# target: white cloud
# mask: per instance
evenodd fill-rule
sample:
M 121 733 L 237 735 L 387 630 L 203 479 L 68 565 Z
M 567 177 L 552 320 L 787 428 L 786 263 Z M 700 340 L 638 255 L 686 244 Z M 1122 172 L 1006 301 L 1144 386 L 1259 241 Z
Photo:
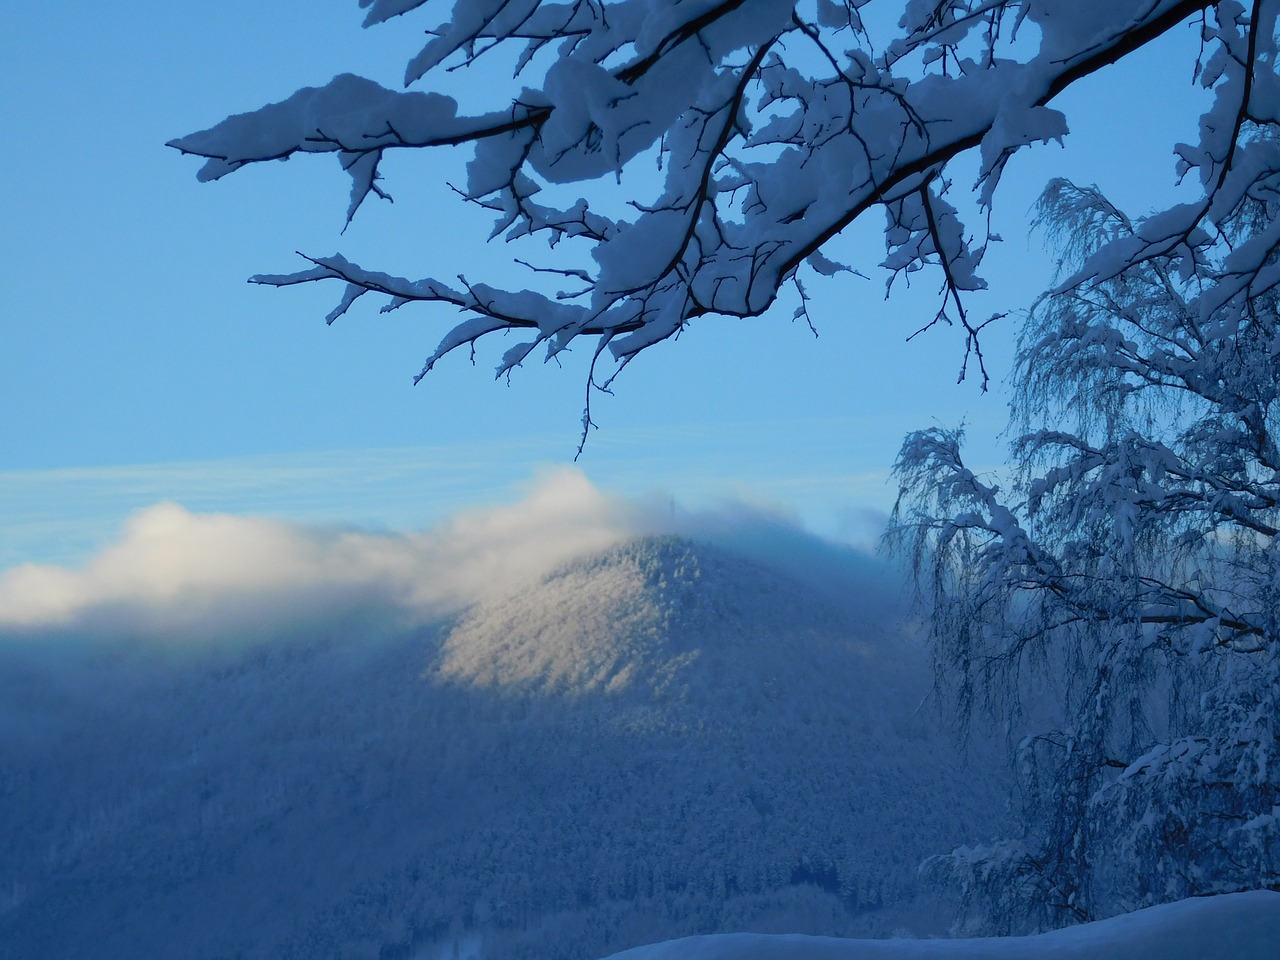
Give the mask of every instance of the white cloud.
M 418 533 L 375 532 L 222 513 L 196 513 L 174 503 L 161 503 L 133 514 L 114 542 L 79 568 L 29 563 L 0 573 L 0 636 L 42 639 L 139 639 L 176 645 L 239 642 L 322 633 L 367 638 L 438 620 L 481 600 L 523 588 L 568 561 L 642 534 L 674 532 L 727 547 L 841 595 L 885 596 L 884 566 L 867 555 L 806 534 L 794 514 L 767 505 L 722 502 L 718 507 L 690 513 L 659 493 L 640 501 L 605 494 L 574 468 L 545 471 L 520 502 L 462 512 L 437 527 Z
M 641 508 L 600 492 L 577 470 L 547 473 L 521 503 L 467 512 L 426 533 L 396 534 L 319 527 L 224 514 L 196 514 L 169 502 L 138 511 L 126 524 L 118 540 L 79 569 L 29 563 L 0 574 L 0 630 L 7 633 L 137 637 L 182 640 L 261 637 L 337 623 L 354 616 L 367 625 L 372 614 L 397 627 L 426 622 L 454 612 L 485 595 L 515 589 L 582 553 L 602 549 L 646 529 Z

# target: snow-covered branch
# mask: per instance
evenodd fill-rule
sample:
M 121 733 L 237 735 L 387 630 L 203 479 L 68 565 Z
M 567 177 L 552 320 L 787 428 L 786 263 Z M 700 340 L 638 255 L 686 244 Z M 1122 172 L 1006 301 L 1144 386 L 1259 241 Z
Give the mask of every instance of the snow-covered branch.
M 212 180 L 260 162 L 306 153 L 333 153 L 352 178 L 349 219 L 370 196 L 385 197 L 379 166 L 386 152 L 466 145 L 474 150 L 463 198 L 496 213 L 495 235 L 567 240 L 579 251 L 571 267 L 584 282 L 577 310 L 487 277 L 482 297 L 433 295 L 454 286 L 434 276 L 410 281 L 344 262 L 342 269 L 256 277 L 277 284 L 339 279 L 346 285 L 336 316 L 354 301 L 353 287 L 393 297 L 392 304 L 438 299 L 477 315 L 447 333 L 433 359 L 490 332 L 535 327 L 557 352 L 581 335 L 594 336 L 622 363 L 704 315 L 755 316 L 767 311 L 804 263 L 828 263 L 821 250 L 877 205 L 890 211 L 887 268 L 895 272 L 939 268 L 945 293 L 938 320 L 956 318 L 986 385 L 979 333 L 959 294 L 983 286 L 979 271 L 987 237 L 972 238 L 938 188 L 950 160 L 977 149 L 983 161 L 975 199 L 989 206 L 1009 157 L 1030 144 L 1066 136 L 1066 117 L 1048 105 L 1063 90 L 1195 15 L 1213 9 L 1219 24 L 1205 35 L 1214 53 L 1204 72 L 1225 103 L 1268 54 L 1230 5 L 1197 0 L 1117 0 L 1080 9 L 1046 0 L 972 0 L 908 5 L 894 29 L 875 4 L 801 0 L 575 0 L 459 0 L 405 72 L 408 84 L 506 56 L 520 85 L 486 111 L 462 116 L 455 101 L 437 93 L 395 92 L 350 74 L 171 142 L 178 150 L 207 158 L 200 179 Z M 635 189 L 621 176 L 642 158 L 657 156 L 665 176 L 654 198 L 631 197 L 636 216 L 620 220 L 596 212 L 611 192 Z M 534 202 L 551 185 L 583 183 L 597 202 Z M 375 0 L 365 23 L 382 23 L 425 5 L 407 0 Z M 1240 164 L 1224 161 L 1206 134 L 1206 144 L 1185 162 L 1216 173 Z M 1093 277 L 1151 251 L 1149 245 L 1085 266 Z M 504 375 L 529 352 L 508 351 L 497 371 Z M 1218 177 L 1206 193 L 1239 192 L 1231 178 Z M 1183 244 L 1202 243 L 1193 219 Z M 1231 57 L 1246 43 L 1243 66 Z

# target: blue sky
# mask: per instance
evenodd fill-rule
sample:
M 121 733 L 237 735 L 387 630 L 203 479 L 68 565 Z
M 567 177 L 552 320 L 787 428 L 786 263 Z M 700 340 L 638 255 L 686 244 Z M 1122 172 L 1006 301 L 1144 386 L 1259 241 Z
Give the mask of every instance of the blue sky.
M 0 243 L 0 569 L 22 562 L 79 562 L 110 539 L 127 514 L 160 501 L 176 500 L 191 509 L 398 528 L 427 526 L 463 507 L 509 498 L 575 453 L 584 391 L 583 356 L 558 368 L 532 364 L 504 384 L 489 376 L 498 356 L 482 353 L 475 368 L 454 356 L 415 388 L 411 380 L 453 317 L 427 311 L 355 312 L 326 329 L 333 290 L 254 288 L 245 277 L 295 268 L 294 251 L 364 253 L 368 262 L 417 275 L 442 264 L 503 277 L 501 247 L 480 244 L 488 224 L 461 221 L 443 180 L 456 174 L 459 157 L 399 164 L 386 169 L 396 205 L 371 205 L 340 238 L 347 186 L 331 158 L 252 169 L 215 184 L 196 183 L 198 163 L 164 147 L 165 141 L 350 70 L 394 86 L 419 35 L 401 22 L 362 32 L 356 0 L 92 3 L 56 1 L 7 10 L 0 45 L 0 123 L 12 145 L 0 155 L 0 196 L 6 228 Z M 1001 389 L 982 397 L 973 382 L 955 384 L 963 344 L 945 331 L 905 344 L 903 340 L 933 309 L 934 278 L 885 303 L 875 215 L 830 251 L 871 275 L 810 285 L 819 340 L 785 310 L 755 321 L 705 320 L 639 359 L 617 382 L 617 397 L 595 397 L 595 431 L 578 466 L 601 488 L 623 494 L 656 493 L 693 506 L 728 497 L 775 505 L 827 536 L 864 540 L 894 498 L 886 474 L 905 431 L 967 419 L 978 465 L 998 466 L 1006 403 Z M 1194 136 L 1190 29 L 1175 41 L 1060 98 L 1073 132 L 1064 150 L 1051 145 L 1015 162 L 997 202 L 997 227 L 1007 241 L 985 268 L 993 289 L 972 307 L 979 314 L 1025 307 L 1048 279 L 1052 263 L 1027 236 L 1028 208 L 1048 176 L 1063 175 L 1098 184 L 1136 212 L 1170 197 L 1174 176 L 1171 143 Z M 993 376 L 1005 376 L 1015 322 L 987 338 Z M 482 74 L 466 92 L 483 96 Z

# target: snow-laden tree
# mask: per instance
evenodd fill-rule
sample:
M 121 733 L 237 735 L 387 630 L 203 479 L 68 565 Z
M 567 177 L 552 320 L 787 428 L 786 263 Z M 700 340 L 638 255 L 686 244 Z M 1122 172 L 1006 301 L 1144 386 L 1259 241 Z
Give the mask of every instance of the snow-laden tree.
M 1152 236 L 1169 234 L 1168 214 L 1134 222 L 1094 189 L 1054 181 L 1041 199 L 1042 222 L 1081 270 L 1037 304 L 1022 335 L 1015 371 L 1015 474 L 1006 489 L 966 468 L 960 454 L 961 431 L 929 430 L 908 437 L 896 468 L 904 488 L 892 535 L 908 544 L 932 611 L 931 631 L 939 680 L 958 692 L 966 710 L 994 707 L 1016 742 L 1025 835 L 990 848 L 958 850 L 932 864 L 962 882 L 975 927 L 1006 931 L 1090 919 L 1186 896 L 1280 885 L 1280 448 L 1280 325 L 1276 241 L 1279 140 L 1266 113 L 1243 108 L 1235 158 L 1219 165 L 1225 184 L 1241 171 L 1254 181 L 1210 197 L 1218 215 L 1181 213 L 1180 239 L 1152 255 Z M 1145 249 L 1141 260 L 1099 277 L 1100 265 L 1117 250 Z
M 978 336 L 985 321 L 966 310 L 965 294 L 985 286 L 979 271 L 991 235 L 960 222 L 961 190 L 970 190 L 982 223 L 1009 159 L 1025 146 L 1066 136 L 1068 119 L 1052 105 L 1062 91 L 1189 20 L 1201 24 L 1207 61 L 1200 76 L 1225 105 L 1183 156 L 1210 198 L 1238 193 L 1239 104 L 1274 102 L 1269 45 L 1254 49 L 1274 14 L 1264 2 L 1247 9 L 1230 0 L 800 0 L 455 0 L 450 8 L 425 0 L 360 0 L 372 25 L 402 16 L 434 16 L 428 42 L 407 66 L 406 85 L 424 84 L 429 92 L 397 92 L 349 74 L 172 142 L 176 149 L 207 158 L 200 179 L 213 180 L 255 163 L 306 153 L 332 153 L 352 178 L 349 219 L 369 197 L 387 197 L 378 168 L 394 152 L 469 145 L 474 154 L 458 196 L 494 215 L 494 237 L 546 239 L 542 262 L 514 254 L 532 273 L 489 277 L 396 277 L 340 255 L 314 256 L 301 272 L 253 278 L 276 286 L 333 280 L 344 287 L 331 323 L 368 292 L 384 297 L 384 311 L 419 302 L 447 305 L 454 320 L 423 368 L 494 333 L 515 332 L 518 340 L 500 356 L 500 376 L 541 347 L 552 357 L 582 336 L 620 366 L 704 315 L 759 316 L 791 285 L 799 296 L 796 318 L 807 317 L 806 274 L 831 275 L 843 268 L 822 249 L 861 216 L 882 208 L 890 276 L 933 268 L 942 286 L 938 313 L 920 322 L 955 324 L 965 337 L 964 363 L 986 382 Z M 1206 236 L 1199 224 L 1215 211 L 1187 207 L 1148 222 L 1133 242 L 1094 268 L 1099 273 L 1148 255 L 1183 249 L 1192 264 Z M 497 74 L 514 71 L 514 78 L 487 108 L 469 114 L 429 86 L 445 70 L 484 71 L 486 90 Z M 966 152 L 979 158 L 977 182 L 953 187 L 947 165 Z M 1257 267 L 1269 233 L 1241 256 Z
M 1280 885 L 1280 556 L 1280 459 L 1275 438 L 1280 387 L 1280 255 L 1280 107 L 1275 70 L 1276 3 L 1216 5 L 1208 19 L 1200 81 L 1215 93 L 1196 146 L 1178 146 L 1182 171 L 1202 185 L 1201 198 L 1134 221 L 1094 190 L 1055 181 L 1041 200 L 1042 223 L 1062 247 L 1069 275 L 1035 307 L 1023 332 L 1015 369 L 1014 472 L 1006 479 L 977 476 L 961 460 L 961 432 L 933 429 L 908 437 L 896 468 L 904 488 L 893 535 L 910 549 L 929 606 L 938 675 L 969 711 L 988 706 L 1008 725 L 1019 768 L 1024 835 L 993 847 L 958 850 L 933 866 L 959 880 L 970 902 L 972 928 L 1005 931 L 1082 920 L 1194 894 Z

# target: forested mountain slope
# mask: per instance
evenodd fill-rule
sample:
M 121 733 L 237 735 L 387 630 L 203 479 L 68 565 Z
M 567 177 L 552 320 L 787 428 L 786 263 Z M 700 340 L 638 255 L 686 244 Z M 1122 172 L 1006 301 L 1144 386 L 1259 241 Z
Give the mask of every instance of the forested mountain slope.
M 567 565 L 530 590 L 477 605 L 454 621 L 389 640 L 368 641 L 345 632 L 166 657 L 152 649 L 91 646 L 57 651 L 0 643 L 0 940 L 22 957 L 586 957 L 690 933 L 737 930 L 873 935 L 945 922 L 916 903 L 918 862 L 923 856 L 999 833 L 1004 788 L 979 752 L 963 758 L 926 696 L 930 683 L 916 639 L 878 615 L 878 597 L 840 597 L 723 550 L 673 539 L 647 539 Z

